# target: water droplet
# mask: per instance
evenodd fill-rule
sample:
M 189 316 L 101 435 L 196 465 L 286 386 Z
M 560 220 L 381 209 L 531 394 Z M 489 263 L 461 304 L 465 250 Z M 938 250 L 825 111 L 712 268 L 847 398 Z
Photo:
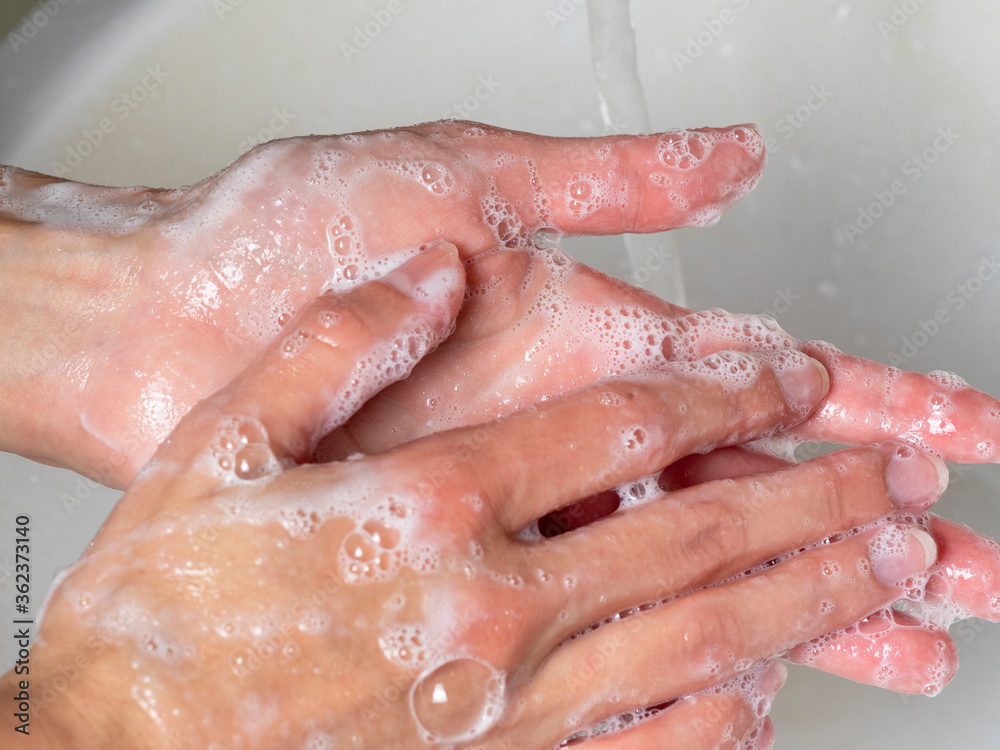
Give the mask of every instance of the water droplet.
M 241 479 L 249 481 L 256 479 L 270 472 L 273 457 L 267 445 L 251 444 L 240 449 L 235 458 L 235 473 Z
M 588 201 L 592 196 L 593 192 L 591 184 L 584 180 L 578 180 L 569 185 L 569 193 L 572 198 L 579 201 Z
M 499 717 L 504 686 L 504 677 L 486 664 L 472 658 L 460 658 L 445 663 L 423 677 L 415 684 L 411 694 L 411 705 L 415 719 L 432 741 L 451 741 L 474 738 L 489 729 Z
M 324 311 L 319 314 L 319 324 L 325 328 L 330 328 L 336 326 L 341 320 L 339 313 L 332 311 Z
M 376 550 L 361 534 L 353 533 L 347 537 L 344 543 L 344 548 L 347 554 L 350 559 L 364 562 L 372 562 L 376 557 Z
M 424 165 L 421 175 L 424 182 L 428 184 L 434 183 L 441 179 L 442 175 L 442 172 L 440 168 L 434 165 Z
M 395 548 L 399 544 L 401 537 L 399 531 L 374 520 L 368 520 L 363 524 L 363 528 L 369 535 L 373 543 L 384 549 L 390 549 Z
M 601 392 L 598 398 L 600 404 L 606 406 L 619 406 L 624 403 L 624 399 L 619 394 L 612 392 Z

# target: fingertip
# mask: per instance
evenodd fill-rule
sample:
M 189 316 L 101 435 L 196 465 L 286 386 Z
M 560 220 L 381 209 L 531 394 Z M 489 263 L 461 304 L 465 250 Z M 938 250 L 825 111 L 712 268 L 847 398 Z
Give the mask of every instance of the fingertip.
M 791 411 L 803 419 L 809 415 L 829 392 L 830 384 L 829 375 L 826 369 L 819 361 L 798 352 L 790 352 L 775 365 L 775 372 L 780 386 Z
M 885 471 L 888 490 L 893 501 L 902 509 L 922 513 L 932 506 L 943 493 L 949 483 L 949 474 L 946 462 L 935 456 L 919 452 L 907 446 L 898 446 L 891 454 Z
M 766 161 L 766 151 L 763 137 L 755 125 L 742 124 L 723 128 L 701 128 L 660 134 L 657 149 L 657 154 L 665 174 L 658 180 L 654 175 L 654 182 L 660 181 L 671 189 L 672 201 L 687 208 L 680 225 L 697 227 L 714 224 L 725 211 L 748 194 L 758 183 Z
M 441 242 L 425 250 L 382 278 L 381 282 L 412 299 L 423 307 L 446 318 L 449 323 L 461 305 L 465 288 L 465 271 L 457 248 L 452 242 Z
M 891 524 L 884 527 L 869 540 L 869 552 L 875 577 L 885 588 L 895 588 L 901 586 L 908 578 L 924 574 L 937 560 L 937 544 L 931 535 L 916 526 L 904 524 Z

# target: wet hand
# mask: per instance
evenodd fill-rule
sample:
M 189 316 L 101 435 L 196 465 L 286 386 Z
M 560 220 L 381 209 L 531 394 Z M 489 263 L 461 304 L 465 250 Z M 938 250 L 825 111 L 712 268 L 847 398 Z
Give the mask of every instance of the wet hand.
M 899 597 L 903 580 L 923 572 L 935 557 L 934 542 L 910 524 L 895 524 L 769 564 L 786 549 L 808 546 L 846 519 L 878 517 L 896 506 L 892 476 L 904 473 L 910 504 L 928 506 L 939 488 L 936 458 L 892 470 L 893 454 L 872 449 L 748 479 L 702 484 L 657 500 L 636 489 L 631 508 L 551 540 L 533 534 L 534 520 L 590 494 L 638 480 L 692 453 L 764 437 L 803 420 L 826 394 L 827 376 L 819 364 L 794 351 L 721 357 L 744 364 L 737 376 L 708 362 L 672 363 L 624 378 L 606 380 L 498 421 L 434 434 L 382 453 L 321 465 L 305 463 L 318 439 L 445 337 L 462 298 L 462 273 L 453 250 L 430 249 L 395 276 L 308 304 L 273 344 L 227 387 L 194 408 L 137 477 L 83 558 L 62 579 L 52 595 L 31 660 L 39 695 L 71 666 L 75 677 L 38 715 L 39 741 L 53 747 L 185 745 L 257 748 L 312 746 L 419 747 L 442 741 L 461 747 L 544 749 L 586 733 L 594 748 L 769 746 L 772 731 L 765 714 L 784 673 L 766 662 L 772 655 L 851 622 Z
M 920 486 L 910 485 L 906 475 L 897 471 L 900 465 L 920 459 L 920 454 L 897 448 L 894 469 L 897 501 L 909 519 L 928 531 L 937 543 L 938 559 L 925 575 L 913 578 L 897 608 L 880 609 L 846 628 L 802 644 L 784 654 L 783 658 L 857 681 L 905 693 L 934 695 L 944 687 L 958 669 L 958 650 L 947 630 L 956 620 L 974 617 L 1000 623 L 1000 544 L 964 526 L 922 511 Z M 671 493 L 705 483 L 776 471 L 789 465 L 785 460 L 735 447 L 687 457 L 664 470 L 658 477 L 658 487 Z M 561 528 L 568 529 L 593 519 L 593 511 L 582 518 L 588 507 L 578 505 L 576 515 L 565 508 L 561 515 Z M 842 460 L 853 452 L 849 449 L 823 457 L 823 461 Z M 845 518 L 845 528 L 858 519 Z M 910 498 L 910 502 L 898 502 L 900 498 Z M 843 538 L 840 532 L 830 538 Z M 889 517 L 881 523 L 894 522 Z
M 342 290 L 383 275 L 433 243 L 449 239 L 466 259 L 497 247 L 527 247 L 539 229 L 554 235 L 658 230 L 709 222 L 753 187 L 763 165 L 763 139 L 751 126 L 643 137 L 549 138 L 462 122 L 446 122 L 364 134 L 286 139 L 256 147 L 228 168 L 194 186 L 175 190 L 97 188 L 4 168 L 0 169 L 0 218 L 4 219 L 4 298 L 18 317 L 6 330 L 9 365 L 0 384 L 12 394 L 0 416 L 0 448 L 68 466 L 114 486 L 124 486 L 190 407 L 239 372 L 301 307 L 327 289 Z

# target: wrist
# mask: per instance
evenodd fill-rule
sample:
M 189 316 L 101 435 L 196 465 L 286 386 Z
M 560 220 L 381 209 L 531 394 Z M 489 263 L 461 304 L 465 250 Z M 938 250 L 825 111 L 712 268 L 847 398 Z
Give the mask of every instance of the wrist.
M 0 297 L 3 301 L 3 322 L 0 333 L 4 353 L 0 363 L 0 450 L 18 453 L 32 459 L 94 475 L 103 483 L 114 483 L 115 478 L 93 469 L 106 460 L 104 447 L 82 428 L 79 417 L 85 384 L 99 344 L 114 328 L 129 287 L 116 281 L 126 278 L 134 263 L 128 238 L 103 231 L 94 221 L 74 221 L 72 198 L 68 191 L 62 199 L 66 204 L 56 205 L 51 192 L 42 197 L 38 191 L 55 182 L 52 178 L 0 167 Z M 80 186 L 83 193 L 94 188 Z
M 119 678 L 128 670 L 127 664 L 112 672 L 106 662 L 95 663 L 82 652 L 61 657 L 59 668 L 36 647 L 32 651 L 30 672 L 18 675 L 14 669 L 0 678 L 0 698 L 14 705 L 15 710 L 5 712 L 6 719 L 0 726 L 4 736 L 21 735 L 32 750 L 94 750 L 123 747 L 139 750 L 162 747 L 160 731 L 138 707 Z

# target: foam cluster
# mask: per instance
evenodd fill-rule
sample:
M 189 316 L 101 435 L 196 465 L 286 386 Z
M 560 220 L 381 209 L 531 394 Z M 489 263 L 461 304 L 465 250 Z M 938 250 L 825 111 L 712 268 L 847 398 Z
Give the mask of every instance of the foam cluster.
M 261 422 L 253 418 L 242 416 L 231 416 L 223 419 L 216 429 L 216 434 L 209 448 L 209 458 L 208 462 L 210 471 L 221 479 L 224 485 L 248 482 L 263 482 L 279 473 L 282 467 L 271 450 L 266 430 Z
M 773 699 L 772 695 L 762 687 L 762 680 L 773 667 L 770 662 L 762 662 L 755 665 L 748 665 L 745 671 L 727 681 L 668 703 L 621 713 L 586 730 L 580 730 L 561 742 L 558 747 L 569 747 L 586 744 L 588 740 L 620 733 L 635 728 L 666 711 L 670 710 L 680 700 L 696 705 L 703 701 L 718 702 L 721 698 L 728 706 L 741 702 L 748 706 L 757 720 L 743 737 L 734 736 L 732 724 L 723 728 L 717 747 L 724 747 L 733 750 L 755 750 L 761 733 L 760 721 L 769 714 Z M 709 717 L 721 716 L 719 709 L 709 707 Z M 706 722 L 712 719 L 699 719 Z

